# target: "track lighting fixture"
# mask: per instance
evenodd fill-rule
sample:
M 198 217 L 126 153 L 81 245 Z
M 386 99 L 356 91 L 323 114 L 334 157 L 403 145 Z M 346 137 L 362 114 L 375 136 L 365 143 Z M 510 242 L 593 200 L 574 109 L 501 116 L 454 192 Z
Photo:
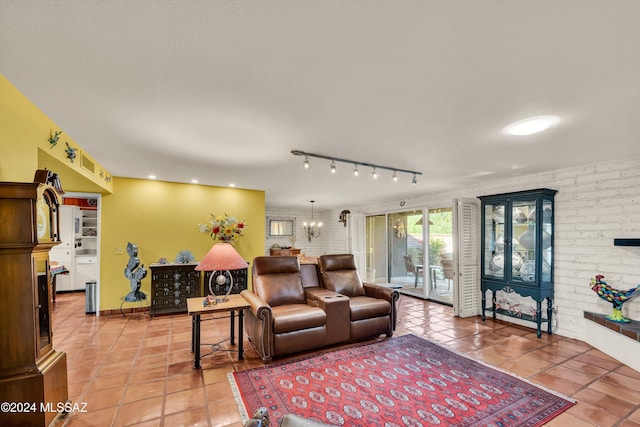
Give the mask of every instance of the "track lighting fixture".
M 336 173 L 337 169 L 336 162 L 349 163 L 354 165 L 353 173 L 354 177 L 359 175 L 359 166 L 370 167 L 373 169 L 372 174 L 373 179 L 378 179 L 378 169 L 388 170 L 393 172 L 392 180 L 397 183 L 398 179 L 398 173 L 405 173 L 413 175 L 412 182 L 411 180 L 412 185 L 417 185 L 417 175 L 422 175 L 421 172 L 403 169 L 357 161 L 313 153 L 310 153 L 297 150 L 291 150 L 292 155 L 305 156 L 304 166 L 305 170 L 310 168 L 309 158 L 311 157 L 325 159 L 331 161 L 330 168 L 331 173 Z

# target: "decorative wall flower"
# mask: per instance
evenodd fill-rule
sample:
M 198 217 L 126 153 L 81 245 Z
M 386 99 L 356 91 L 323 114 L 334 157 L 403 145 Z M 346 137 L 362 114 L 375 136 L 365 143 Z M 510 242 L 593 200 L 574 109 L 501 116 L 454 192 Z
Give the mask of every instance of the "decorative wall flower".
M 201 233 L 208 234 L 214 240 L 218 240 L 224 242 L 237 241 L 241 237 L 244 230 L 247 225 L 244 219 L 240 221 L 234 217 L 232 217 L 225 213 L 224 217 L 212 214 L 209 223 L 205 224 L 198 224 Z

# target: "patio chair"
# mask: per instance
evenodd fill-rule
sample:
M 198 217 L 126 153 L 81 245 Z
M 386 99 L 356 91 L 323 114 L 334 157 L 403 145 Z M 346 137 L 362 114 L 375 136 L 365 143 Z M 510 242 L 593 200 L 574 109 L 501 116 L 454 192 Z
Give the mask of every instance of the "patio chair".
M 419 277 L 423 268 L 423 266 L 414 264 L 413 260 L 412 260 L 411 256 L 407 255 L 404 256 L 406 270 L 409 274 L 413 274 L 415 278 L 415 283 L 414 288 L 417 288 L 418 280 Z
M 445 280 L 447 284 L 447 288 L 449 291 L 451 283 L 453 281 L 454 277 L 454 273 L 453 260 L 449 259 L 442 259 L 441 262 L 443 275 Z

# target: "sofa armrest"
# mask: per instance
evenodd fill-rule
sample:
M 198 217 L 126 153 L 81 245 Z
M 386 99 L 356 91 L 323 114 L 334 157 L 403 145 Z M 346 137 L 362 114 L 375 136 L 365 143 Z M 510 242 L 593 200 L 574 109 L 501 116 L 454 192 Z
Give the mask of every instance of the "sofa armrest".
M 240 294 L 250 305 L 250 309 L 245 309 L 245 322 L 244 324 L 247 335 L 264 363 L 271 362 L 273 355 L 274 345 L 272 308 L 261 298 L 252 292 L 244 289 Z
M 400 293 L 396 290 L 387 287 L 379 286 L 373 283 L 363 282 L 365 290 L 367 296 L 375 298 L 383 299 L 387 301 L 391 304 L 392 317 L 392 330 L 395 331 L 397 324 L 397 318 L 398 302 L 400 297 Z
M 399 295 L 398 291 L 393 289 L 366 282 L 362 282 L 365 290 L 366 296 L 388 300 L 386 301 L 391 302 L 398 299 Z M 396 296 L 394 300 L 394 292 Z
M 251 306 L 250 310 L 256 317 L 261 318 L 265 318 L 267 315 L 267 310 L 270 314 L 272 308 L 261 298 L 259 296 L 248 290 L 243 290 L 240 294 Z
M 306 288 L 305 293 L 308 305 L 321 308 L 326 314 L 327 318 L 326 322 L 327 338 L 327 344 L 331 344 L 349 340 L 350 329 L 344 325 L 349 325 L 350 321 L 350 313 L 349 298 L 341 294 L 322 288 Z
M 339 293 L 326 289 L 318 287 L 311 288 L 306 288 L 305 290 L 306 304 L 316 306 L 324 309 L 323 305 L 320 305 L 323 303 L 324 297 L 336 297 L 340 295 Z

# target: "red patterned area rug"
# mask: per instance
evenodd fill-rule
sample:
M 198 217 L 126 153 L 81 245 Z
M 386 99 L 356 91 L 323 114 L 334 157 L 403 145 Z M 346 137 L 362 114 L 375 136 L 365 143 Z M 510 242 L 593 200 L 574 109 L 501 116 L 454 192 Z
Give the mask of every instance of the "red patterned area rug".
M 260 407 L 267 407 L 272 423 L 277 425 L 284 414 L 291 413 L 333 425 L 394 427 L 399 426 L 540 426 L 575 404 L 570 399 L 451 351 L 437 344 L 413 335 L 406 335 L 379 342 L 349 348 L 288 362 L 270 364 L 262 367 L 229 374 L 229 379 L 237 397 L 242 398 L 238 405 L 244 421 Z

